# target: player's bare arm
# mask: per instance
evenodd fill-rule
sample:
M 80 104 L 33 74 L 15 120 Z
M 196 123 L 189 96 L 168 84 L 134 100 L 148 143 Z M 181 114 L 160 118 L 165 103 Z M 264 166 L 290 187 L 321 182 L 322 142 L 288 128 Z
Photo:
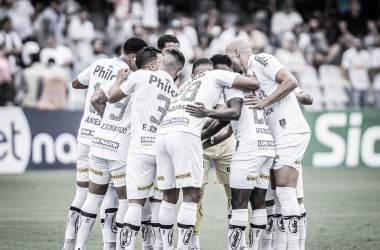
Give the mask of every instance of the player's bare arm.
M 298 93 L 295 93 L 297 100 L 301 105 L 312 105 L 313 101 L 313 99 L 310 94 L 309 94 L 305 92 L 301 91 L 301 92 L 297 94 Z
M 276 91 L 271 95 L 263 99 L 261 99 L 257 96 L 253 95 L 246 96 L 245 98 L 245 102 L 243 102 L 247 105 L 254 105 L 250 107 L 251 109 L 256 108 L 263 108 L 272 104 L 282 99 L 290 93 L 298 86 L 298 82 L 296 79 L 287 69 L 283 68 L 277 73 L 275 81 L 280 84 L 280 85 Z
M 73 80 L 72 85 L 72 87 L 75 89 L 87 89 L 88 87 L 88 85 L 85 85 L 79 82 L 78 77 L 77 77 Z
M 237 120 L 240 118 L 242 105 L 243 105 L 243 100 L 240 98 L 233 98 L 228 101 L 228 108 L 217 110 L 210 109 L 206 109 L 203 103 L 195 102 L 196 105 L 189 104 L 185 106 L 185 110 L 192 115 L 199 118 L 208 117 L 224 121 Z
M 124 94 L 120 88 L 120 86 L 124 80 L 128 77 L 131 72 L 132 71 L 126 68 L 124 69 L 120 69 L 118 72 L 115 83 L 113 85 L 109 91 L 109 93 L 108 97 L 109 103 L 116 103 L 118 102 L 127 96 L 127 95 Z
M 203 149 L 207 149 L 208 148 L 216 145 L 224 141 L 230 137 L 233 133 L 232 128 L 230 124 L 227 124 L 227 126 L 214 136 L 203 141 L 202 140 L 202 145 Z
M 230 124 L 229 121 L 220 121 L 215 119 L 210 125 L 207 129 L 203 130 L 201 134 L 201 140 L 204 140 L 209 138 L 215 135 L 225 127 Z
M 93 95 L 91 98 L 91 103 L 98 114 L 102 119 L 103 117 L 103 116 L 106 106 L 106 102 L 108 102 L 108 99 L 106 95 L 102 89 L 100 87 Z
M 205 123 L 202 130 L 206 129 L 213 123 L 215 119 L 211 118 L 208 118 Z
M 240 75 L 236 77 L 232 85 L 232 89 L 233 88 L 245 91 L 254 91 L 260 88 L 260 84 L 256 77 L 252 76 L 244 76 Z

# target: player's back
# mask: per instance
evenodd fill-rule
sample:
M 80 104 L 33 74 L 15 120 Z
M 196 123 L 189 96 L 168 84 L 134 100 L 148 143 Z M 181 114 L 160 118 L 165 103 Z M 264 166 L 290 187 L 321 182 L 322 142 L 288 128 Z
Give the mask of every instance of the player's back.
M 193 104 L 197 102 L 203 103 L 208 110 L 214 107 L 218 101 L 220 97 L 224 87 L 231 87 L 235 78 L 240 74 L 221 70 L 214 70 L 212 71 L 207 71 L 199 74 L 194 77 L 191 82 L 172 103 L 162 122 L 159 127 L 158 134 L 164 134 L 172 132 L 177 132 L 179 131 L 191 133 L 197 136 L 199 136 L 206 120 L 206 118 L 199 118 L 192 116 L 183 109 L 188 104 Z
M 84 112 L 78 133 L 78 142 L 80 142 L 87 145 L 91 145 L 92 137 L 95 130 L 101 123 L 101 119 L 92 105 L 90 101 L 93 94 L 102 86 L 108 82 L 116 78 L 117 73 L 119 69 L 124 68 L 129 68 L 128 64 L 115 57 L 111 59 L 100 59 L 91 64 L 90 66 L 78 75 L 78 79 L 80 83 L 88 85 L 88 89 L 86 97 Z
M 156 71 L 140 70 L 132 74 L 120 87 L 126 95 L 134 94 L 132 95 L 133 103 L 131 109 L 131 118 L 132 122 L 131 129 L 131 141 L 128 153 L 134 153 L 151 155 L 155 155 L 155 147 L 154 149 L 156 133 L 158 127 L 166 113 L 171 103 L 178 94 L 179 90 L 174 83 L 172 76 L 168 73 L 161 70 Z

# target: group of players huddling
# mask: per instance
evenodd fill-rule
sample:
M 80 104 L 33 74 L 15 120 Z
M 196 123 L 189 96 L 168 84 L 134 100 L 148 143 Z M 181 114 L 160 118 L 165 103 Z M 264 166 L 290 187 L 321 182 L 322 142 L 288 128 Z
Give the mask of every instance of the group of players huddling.
M 226 193 L 229 200 L 227 250 L 257 249 L 261 240 L 261 249 L 269 250 L 304 249 L 306 234 L 306 214 L 302 199 L 303 195 L 301 161 L 310 139 L 310 129 L 300 110 L 299 104 L 307 105 L 312 103 L 312 97 L 297 87 L 297 80 L 274 56 L 267 54 L 253 54 L 249 44 L 241 38 L 236 39 L 226 46 L 225 55 L 218 54 L 209 59 L 201 58 L 194 62 L 191 77 L 179 89 L 175 82 L 185 63 L 177 38 L 171 35 L 163 35 L 157 42 L 158 48 L 150 47 L 141 38 L 133 37 L 124 42 L 122 55 L 117 58 L 97 60 L 73 81 L 73 89 L 88 89 L 84 112 L 78 133 L 77 184 L 76 194 L 69 211 L 63 250 L 84 250 L 99 208 L 103 235 L 104 249 L 135 249 L 136 238 L 141 229 L 143 250 L 174 250 L 173 233 L 175 218 L 175 208 L 182 188 L 183 198 L 177 218 L 178 234 L 177 250 L 200 250 L 199 235 L 202 212 L 201 198 L 207 179 L 210 160 L 214 159 L 218 183 L 225 184 Z M 245 232 L 248 222 L 248 202 L 252 205 L 252 218 L 249 225 L 249 244 L 245 239 Z M 219 157 L 205 152 L 213 148 Z

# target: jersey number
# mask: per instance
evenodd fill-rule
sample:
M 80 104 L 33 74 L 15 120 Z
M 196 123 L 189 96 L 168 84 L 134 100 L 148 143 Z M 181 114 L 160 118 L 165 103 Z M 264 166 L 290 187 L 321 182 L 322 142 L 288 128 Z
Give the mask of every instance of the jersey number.
M 132 95 L 128 95 L 123 103 L 121 102 L 116 103 L 114 104 L 116 108 L 120 108 L 120 110 L 119 115 L 116 116 L 115 114 L 111 113 L 109 118 L 112 120 L 116 121 L 120 121 L 122 118 L 125 112 L 127 106 L 130 100 L 131 96 Z
M 158 107 L 158 111 L 162 113 L 162 114 L 158 120 L 155 116 L 151 116 L 150 119 L 150 121 L 157 124 L 158 126 L 161 123 L 170 105 L 171 101 L 168 97 L 162 94 L 158 94 L 157 99 L 160 100 L 164 101 L 166 102 L 165 107 L 161 107 L 161 106 Z
M 180 100 L 181 101 L 186 101 L 193 102 L 195 100 L 198 90 L 200 87 L 202 82 L 201 81 L 197 81 L 193 83 L 182 93 L 182 96 Z
M 97 114 L 97 113 L 92 104 L 90 104 L 89 109 L 90 112 L 96 114 Z M 94 86 L 94 94 L 100 87 L 101 83 L 96 83 Z

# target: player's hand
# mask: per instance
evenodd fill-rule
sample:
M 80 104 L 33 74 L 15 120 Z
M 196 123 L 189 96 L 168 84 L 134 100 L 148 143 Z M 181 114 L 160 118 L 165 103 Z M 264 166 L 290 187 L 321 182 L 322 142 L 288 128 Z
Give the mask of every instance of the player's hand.
M 207 117 L 209 113 L 209 110 L 205 108 L 204 103 L 194 102 L 195 105 L 191 104 L 186 105 L 185 107 L 185 111 L 189 113 L 193 116 L 200 118 Z
M 248 95 L 244 97 L 244 104 L 246 105 L 250 105 L 250 109 L 258 108 L 261 109 L 265 107 L 264 99 L 260 99 L 256 94 L 257 93 L 253 92 L 255 94 L 251 95 Z
M 128 77 L 131 72 L 128 68 L 126 68 L 118 70 L 118 72 L 117 76 L 116 81 L 122 81 Z

